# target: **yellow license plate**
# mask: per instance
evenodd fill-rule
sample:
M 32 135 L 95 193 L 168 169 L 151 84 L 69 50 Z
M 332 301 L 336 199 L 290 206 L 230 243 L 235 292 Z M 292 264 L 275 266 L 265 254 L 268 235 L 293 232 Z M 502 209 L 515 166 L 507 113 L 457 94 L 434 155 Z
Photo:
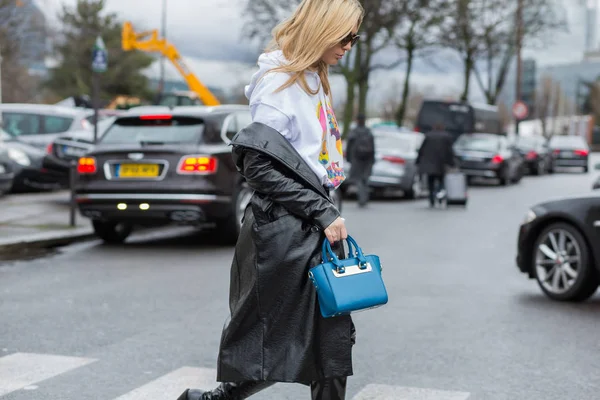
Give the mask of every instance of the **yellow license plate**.
M 116 175 L 120 178 L 149 178 L 158 177 L 159 173 L 159 165 L 155 164 L 121 164 L 118 169 L 118 174 Z

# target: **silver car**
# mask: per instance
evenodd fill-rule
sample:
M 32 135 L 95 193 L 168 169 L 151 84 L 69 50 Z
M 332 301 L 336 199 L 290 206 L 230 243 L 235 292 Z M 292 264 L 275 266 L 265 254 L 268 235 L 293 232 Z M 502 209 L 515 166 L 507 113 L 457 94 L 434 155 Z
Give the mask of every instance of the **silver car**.
M 91 115 L 91 111 L 86 109 L 65 107 L 53 105 L 35 104 L 0 104 L 0 109 L 2 125 L 4 129 L 7 133 L 23 142 L 33 146 L 45 149 L 55 138 L 67 132 L 85 130 L 92 130 L 93 126 L 88 119 Z
M 424 139 L 424 134 L 416 132 L 407 131 L 402 128 L 383 127 L 372 129 L 375 140 L 375 162 L 373 166 L 372 173 L 368 183 L 375 195 L 382 195 L 389 191 L 402 191 L 405 197 L 412 198 L 419 198 L 425 195 L 424 185 L 415 163 L 419 149 Z M 343 194 L 356 191 L 350 173 L 351 166 L 349 162 L 345 162 L 345 172 L 349 178 L 342 186 Z

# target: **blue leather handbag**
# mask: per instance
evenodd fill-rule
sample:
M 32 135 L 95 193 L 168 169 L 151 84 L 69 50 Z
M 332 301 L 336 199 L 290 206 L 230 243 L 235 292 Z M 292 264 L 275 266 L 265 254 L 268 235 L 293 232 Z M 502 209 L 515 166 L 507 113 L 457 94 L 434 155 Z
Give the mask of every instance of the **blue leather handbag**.
M 309 277 L 315 286 L 322 316 L 326 318 L 349 314 L 356 311 L 378 307 L 388 302 L 388 295 L 381 274 L 382 269 L 379 257 L 375 255 L 365 255 L 352 237 L 348 236 L 347 241 L 349 250 L 348 258 L 340 260 L 332 250 L 330 243 L 325 238 L 322 248 L 322 263 L 309 270 Z

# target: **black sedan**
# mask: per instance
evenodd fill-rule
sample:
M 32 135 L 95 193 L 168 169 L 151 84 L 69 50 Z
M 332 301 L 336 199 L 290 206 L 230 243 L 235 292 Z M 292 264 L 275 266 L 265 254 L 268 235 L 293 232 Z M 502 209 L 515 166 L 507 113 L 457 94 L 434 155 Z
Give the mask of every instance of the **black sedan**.
M 8 147 L 4 144 L 2 139 L 0 137 L 0 196 L 10 191 L 12 187 L 13 183 L 14 175 L 11 165 L 12 163 L 9 157 L 8 152 Z
M 547 172 L 552 172 L 552 164 L 553 160 L 552 153 L 550 149 L 548 139 L 542 136 L 520 136 L 515 139 L 515 146 L 524 158 L 526 167 L 529 173 L 535 175 L 541 175 Z
M 589 195 L 546 202 L 535 206 L 529 210 L 519 230 L 517 263 L 519 269 L 531 279 L 536 279 L 543 292 L 551 299 L 562 301 L 584 301 L 595 293 L 599 284 L 600 260 L 600 195 Z
M 216 230 L 216 237 L 226 243 L 234 243 L 237 239 L 243 215 L 253 193 L 236 169 L 231 156 L 230 139 L 252 121 L 248 106 L 223 105 L 216 107 L 154 107 L 151 114 L 143 108 L 133 109 L 118 117 L 98 142 L 96 146 L 78 161 L 78 177 L 75 193 L 80 213 L 92 220 L 96 234 L 106 242 L 116 243 L 123 242 L 137 225 L 153 226 L 171 224 L 182 224 L 200 226 L 212 225 Z
M 558 167 L 582 168 L 584 173 L 588 173 L 589 155 L 590 149 L 583 137 L 574 135 L 567 136 L 563 135 L 552 137 L 549 144 L 553 154 L 553 159 L 552 170 Z
M 460 170 L 471 180 L 476 177 L 491 178 L 499 180 L 502 185 L 506 185 L 511 182 L 515 183 L 520 181 L 524 174 L 524 168 L 523 157 L 514 149 L 510 146 L 506 137 L 502 135 L 482 133 L 464 134 L 459 137 L 454 144 L 454 150 Z
M 59 177 L 55 172 L 44 168 L 43 163 L 45 152 L 41 149 L 12 136 L 0 130 L 0 138 L 3 142 L 3 146 L 6 150 L 6 154 L 8 158 L 8 166 L 14 175 L 10 191 L 15 192 L 22 192 L 52 190 L 60 188 Z

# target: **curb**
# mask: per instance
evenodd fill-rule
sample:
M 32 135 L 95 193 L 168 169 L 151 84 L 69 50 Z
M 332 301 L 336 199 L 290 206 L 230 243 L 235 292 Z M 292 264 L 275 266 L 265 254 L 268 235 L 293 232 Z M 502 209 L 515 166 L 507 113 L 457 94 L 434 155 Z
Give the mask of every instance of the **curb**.
M 72 243 L 79 242 L 96 238 L 96 236 L 91 228 L 78 228 L 64 232 L 56 232 L 56 231 L 38 234 L 30 235 L 26 237 L 22 236 L 16 239 L 0 240 L 0 254 L 14 253 L 24 249 L 39 248 L 48 248 L 67 245 Z

